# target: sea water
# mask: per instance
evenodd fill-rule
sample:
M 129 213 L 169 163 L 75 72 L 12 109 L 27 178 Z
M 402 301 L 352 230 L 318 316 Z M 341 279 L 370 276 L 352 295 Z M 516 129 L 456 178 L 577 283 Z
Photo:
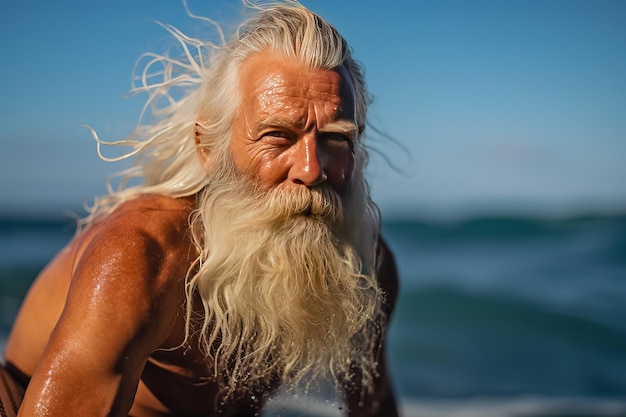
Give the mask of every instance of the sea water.
M 453 222 L 389 221 L 384 224 L 383 232 L 395 254 L 401 278 L 401 294 L 388 336 L 388 360 L 403 415 L 407 417 L 470 416 L 626 416 L 626 216 L 594 216 L 560 219 L 485 217 Z M 37 273 L 72 236 L 74 231 L 72 218 L 34 219 L 0 218 L 0 347 L 1 351 L 22 298 Z M 328 401 L 308 402 L 287 398 L 270 404 L 263 416 L 323 416 L 340 415 L 339 405 Z

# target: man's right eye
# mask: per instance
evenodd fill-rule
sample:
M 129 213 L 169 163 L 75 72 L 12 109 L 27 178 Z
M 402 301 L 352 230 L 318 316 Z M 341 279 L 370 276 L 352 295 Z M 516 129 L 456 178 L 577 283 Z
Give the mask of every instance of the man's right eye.
M 291 140 L 294 136 L 288 132 L 282 131 L 269 131 L 267 132 L 266 132 L 261 135 L 261 139 L 265 138 L 270 139 L 274 139 Z
M 265 133 L 263 136 L 279 137 L 284 138 L 288 138 L 289 136 L 287 133 L 279 131 L 272 131 Z

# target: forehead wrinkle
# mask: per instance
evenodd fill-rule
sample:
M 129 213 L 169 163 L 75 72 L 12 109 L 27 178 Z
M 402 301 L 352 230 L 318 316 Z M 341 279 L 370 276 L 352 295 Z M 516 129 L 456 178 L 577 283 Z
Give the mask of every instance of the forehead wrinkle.
M 303 94 L 304 86 L 301 85 L 295 86 L 276 81 L 276 78 L 282 78 L 277 76 L 272 79 L 260 85 L 256 92 L 256 99 L 259 112 L 270 116 L 277 112 L 285 112 L 292 114 L 302 112 L 306 102 L 310 100 Z
M 269 127 L 280 127 L 307 130 L 314 127 L 321 131 L 336 131 L 344 133 L 351 133 L 358 130 L 355 126 L 354 114 L 349 110 L 353 107 L 349 87 L 343 74 L 335 72 L 339 79 L 320 77 L 317 69 L 304 68 L 296 73 L 286 73 L 280 70 L 270 70 L 267 75 L 254 81 L 253 92 L 255 99 L 250 103 L 256 110 L 257 117 L 248 121 L 249 130 L 254 130 L 258 132 Z M 337 121 L 346 121 L 338 125 Z
M 257 94 L 260 100 L 273 100 L 279 96 L 287 97 L 291 99 L 306 101 L 318 101 L 331 103 L 336 108 L 340 107 L 341 101 L 341 87 L 332 82 L 326 82 L 318 80 L 312 80 L 310 77 L 311 72 L 299 74 L 296 82 L 291 81 L 287 82 L 282 74 L 278 73 L 273 73 L 263 79 L 255 88 Z

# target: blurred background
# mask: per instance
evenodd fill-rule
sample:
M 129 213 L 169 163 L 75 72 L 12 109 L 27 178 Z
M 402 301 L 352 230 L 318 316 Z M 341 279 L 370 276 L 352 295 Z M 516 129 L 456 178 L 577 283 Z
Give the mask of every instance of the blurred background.
M 363 64 L 373 100 L 368 137 L 372 153 L 368 177 L 384 218 L 383 230 L 398 259 L 403 291 L 390 333 L 390 362 L 405 415 L 527 415 L 626 416 L 626 76 L 626 1 L 587 0 L 394 1 L 318 0 L 303 3 L 335 25 L 353 47 L 355 57 Z M 74 221 L 69 213 L 82 213 L 81 207 L 103 192 L 107 176 L 127 166 L 100 161 L 89 132 L 79 125 L 90 125 L 106 140 L 121 139 L 133 129 L 145 97 L 127 97 L 133 65 L 142 52 L 167 50 L 175 42 L 155 21 L 172 24 L 191 36 L 213 36 L 212 28 L 188 16 L 181 1 L 117 0 L 102 2 L 24 0 L 0 2 L 0 34 L 4 56 L 0 70 L 3 98 L 0 102 L 0 352 L 22 298 L 38 271 L 72 237 Z M 190 11 L 223 22 L 227 32 L 235 26 L 243 6 L 236 0 L 188 0 Z

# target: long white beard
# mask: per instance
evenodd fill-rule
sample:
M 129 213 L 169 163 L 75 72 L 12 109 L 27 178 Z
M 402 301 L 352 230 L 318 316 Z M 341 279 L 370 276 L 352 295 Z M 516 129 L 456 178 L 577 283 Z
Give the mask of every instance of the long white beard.
M 305 187 L 259 191 L 233 169 L 232 160 L 224 160 L 199 198 L 198 209 L 192 222 L 192 235 L 200 253 L 195 274 L 188 280 L 188 334 L 193 331 L 193 301 L 197 292 L 204 306 L 204 314 L 201 318 L 200 344 L 213 364 L 216 376 L 228 390 L 262 388 L 278 378 L 284 383 L 294 385 L 330 374 L 337 378 L 350 378 L 351 365 L 357 364 L 366 385 L 375 373 L 375 356 L 380 335 L 381 305 L 384 298 L 372 271 L 377 232 L 363 195 L 355 195 L 343 200 L 330 188 L 312 189 Z

